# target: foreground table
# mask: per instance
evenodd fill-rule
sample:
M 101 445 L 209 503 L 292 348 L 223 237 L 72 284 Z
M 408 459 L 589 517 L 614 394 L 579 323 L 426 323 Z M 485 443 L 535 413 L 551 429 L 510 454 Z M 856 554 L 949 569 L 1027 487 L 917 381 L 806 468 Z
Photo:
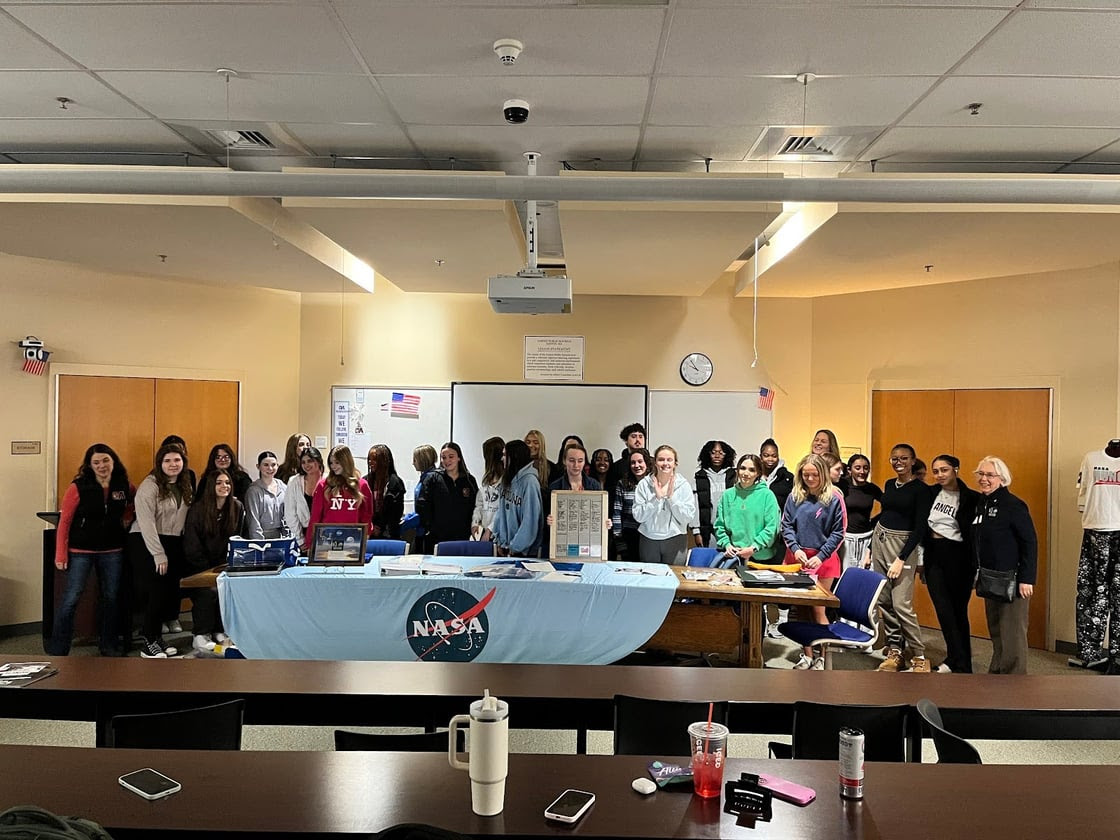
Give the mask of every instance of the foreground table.
M 472 814 L 467 774 L 450 769 L 444 754 L 292 752 L 172 752 L 0 746 L 0 766 L 21 770 L 6 774 L 0 789 L 0 808 L 33 803 L 57 813 L 86 816 L 104 825 L 115 837 L 265 834 L 270 836 L 372 833 L 402 822 L 423 822 L 468 835 L 518 837 L 567 836 L 637 838 L 832 838 L 916 840 L 979 837 L 985 840 L 1072 837 L 1084 840 L 1115 837 L 1120 820 L 1120 798 L 1102 794 L 1120 785 L 1120 767 L 1052 767 L 871 764 L 866 769 L 866 796 L 862 803 L 846 803 L 838 797 L 836 762 L 729 760 L 725 779 L 744 771 L 776 773 L 817 790 L 818 800 L 803 808 L 775 800 L 773 820 L 751 829 L 737 826 L 716 800 L 703 801 L 687 793 L 661 791 L 644 798 L 630 789 L 631 779 L 643 775 L 651 757 L 511 755 L 504 813 L 494 818 Z M 116 780 L 124 773 L 149 765 L 182 783 L 182 792 L 151 803 L 121 788 Z M 595 792 L 597 803 L 574 829 L 544 820 L 544 807 L 568 786 Z
M 510 702 L 512 728 L 575 729 L 580 751 L 587 730 L 612 730 L 615 693 L 671 700 L 731 700 L 731 730 L 738 733 L 789 734 L 793 702 L 803 700 L 856 704 L 913 704 L 927 696 L 941 708 L 947 727 L 968 739 L 1047 739 L 1120 740 L 1120 694 L 1115 679 L 1061 676 L 882 674 L 876 672 L 761 670 L 623 666 L 569 666 L 432 663 L 235 660 L 143 660 L 138 658 L 54 657 L 59 674 L 25 688 L 0 690 L 0 717 L 97 721 L 99 742 L 111 714 L 199 706 L 244 697 L 247 723 L 285 725 L 443 726 L 486 689 Z M 43 657 L 6 656 L 5 661 L 34 661 Z

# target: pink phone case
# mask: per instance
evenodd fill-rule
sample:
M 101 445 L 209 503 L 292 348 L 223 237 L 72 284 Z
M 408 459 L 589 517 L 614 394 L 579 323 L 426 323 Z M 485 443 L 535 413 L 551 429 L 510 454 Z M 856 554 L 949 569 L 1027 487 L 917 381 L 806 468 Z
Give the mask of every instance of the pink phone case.
M 758 774 L 759 786 L 772 792 L 773 795 L 783 800 L 802 806 L 807 805 L 815 799 L 816 793 L 813 789 L 797 784 L 783 778 L 762 773 Z

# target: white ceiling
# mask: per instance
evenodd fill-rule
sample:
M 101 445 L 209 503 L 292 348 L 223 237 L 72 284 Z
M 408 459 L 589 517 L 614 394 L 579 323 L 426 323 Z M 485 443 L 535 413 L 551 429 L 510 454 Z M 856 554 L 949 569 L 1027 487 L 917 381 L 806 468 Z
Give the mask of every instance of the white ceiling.
M 582 172 L 766 173 L 818 177 L 871 172 L 1012 172 L 1092 174 L 1120 172 L 1120 0 L 379 0 L 254 0 L 135 2 L 0 0 L 0 163 L 219 166 L 227 157 L 199 129 L 248 126 L 264 131 L 281 150 L 230 154 L 234 169 L 279 169 L 286 166 L 525 172 L 523 151 L 540 151 L 542 175 L 568 168 Z M 541 249 L 565 256 L 577 293 L 701 294 L 714 280 L 712 265 L 742 252 L 769 219 L 755 208 L 700 214 L 663 204 L 638 214 L 619 208 L 545 208 Z M 503 208 L 432 203 L 400 215 L 369 205 L 293 210 L 409 291 L 474 291 L 488 274 L 520 268 L 520 245 Z M 130 232 L 92 218 L 97 208 L 79 204 L 66 219 L 57 210 L 23 225 L 10 216 L 42 210 L 40 205 L 3 211 L 18 230 L 63 223 L 101 232 L 83 252 L 74 236 L 2 237 L 42 256 L 100 263 L 113 251 L 130 252 Z M 767 128 L 805 125 L 867 129 L 867 138 L 826 163 L 749 158 Z M 842 212 L 817 235 L 843 229 L 845 244 L 865 247 L 864 275 L 875 288 L 902 282 L 893 251 Z M 798 289 L 835 288 L 830 254 L 810 247 L 781 270 L 798 272 Z M 233 254 L 195 262 L 229 282 L 263 282 Z M 491 46 L 501 36 L 524 40 L 526 50 L 512 68 L 499 65 Z M 500 108 L 506 98 L 526 98 L 533 112 L 524 126 L 505 125 Z M 1112 251 L 1094 243 L 1053 256 L 1066 267 Z M 980 247 L 986 223 L 974 221 L 951 233 Z M 230 218 L 229 208 L 192 208 L 213 215 L 200 228 L 210 232 Z M 455 254 L 456 268 L 431 272 L 434 253 Z M 819 76 L 805 88 L 793 78 L 804 71 Z M 305 288 L 318 287 L 320 267 L 310 271 Z M 181 231 L 169 247 L 188 245 L 191 234 Z M 250 251 L 257 235 L 249 226 L 243 236 Z M 239 73 L 227 85 L 219 66 Z M 983 103 L 976 117 L 965 106 Z

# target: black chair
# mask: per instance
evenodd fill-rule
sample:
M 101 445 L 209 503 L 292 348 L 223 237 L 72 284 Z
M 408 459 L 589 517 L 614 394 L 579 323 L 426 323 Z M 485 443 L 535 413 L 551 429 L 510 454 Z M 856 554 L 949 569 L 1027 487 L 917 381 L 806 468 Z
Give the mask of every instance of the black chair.
M 983 764 L 977 749 L 963 738 L 952 733 L 945 729 L 938 707 L 929 698 L 922 698 L 916 705 L 918 713 L 929 728 L 938 756 L 938 763 L 961 764 Z
M 240 699 L 211 706 L 177 711 L 142 714 L 117 715 L 110 719 L 110 739 L 108 747 L 175 750 L 185 749 L 240 750 L 245 701 Z
M 405 734 L 381 734 L 353 732 L 344 730 L 334 730 L 335 751 L 386 751 L 409 752 L 448 752 L 448 730 L 443 731 Z M 458 750 L 463 752 L 464 731 L 460 728 Z
M 906 727 L 909 709 L 906 704 L 885 706 L 863 705 L 842 705 L 797 701 L 794 705 L 792 732 L 792 744 L 769 742 L 771 756 L 778 758 L 837 760 L 839 756 L 839 730 L 847 726 L 862 730 L 865 735 L 865 761 L 902 762 L 906 760 Z
M 690 751 L 687 727 L 694 722 L 708 720 L 709 702 L 656 700 L 623 695 L 614 695 L 614 755 L 688 756 Z M 728 701 L 715 702 L 712 721 L 726 725 L 728 721 Z

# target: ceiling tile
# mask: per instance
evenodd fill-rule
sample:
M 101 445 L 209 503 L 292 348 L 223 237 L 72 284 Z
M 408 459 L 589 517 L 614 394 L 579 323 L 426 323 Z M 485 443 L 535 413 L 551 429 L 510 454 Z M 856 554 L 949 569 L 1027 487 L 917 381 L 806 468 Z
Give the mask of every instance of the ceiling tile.
M 793 79 L 739 78 L 663 77 L 657 81 L 649 120 L 652 125 L 800 125 L 803 119 L 810 125 L 884 125 L 892 122 L 936 80 L 932 77 L 894 78 L 818 78 L 805 87 Z
M 411 144 L 401 129 L 395 126 L 385 125 L 338 124 L 320 124 L 289 122 L 284 127 L 303 145 L 320 155 L 372 155 L 398 156 L 405 150 L 411 149 Z
M 635 7 L 627 8 L 460 8 L 453 4 L 409 3 L 371 3 L 366 0 L 335 0 L 334 5 L 370 68 L 377 74 L 466 75 L 646 75 L 652 72 L 664 17 L 664 8 Z M 526 47 L 515 65 L 503 68 L 492 49 L 497 38 L 514 38 L 522 41 Z M 402 37 L 402 33 L 416 33 L 411 37 Z
M 957 70 L 961 75 L 987 75 L 1120 76 L 1120 64 L 1117 60 L 1116 46 L 1120 39 L 1120 10 L 1113 6 L 1113 12 L 1089 12 L 1023 11 L 1018 13 Z
M 568 76 L 557 78 L 531 77 L 505 78 L 475 78 L 387 77 L 379 80 L 385 93 L 404 123 L 439 125 L 506 125 L 502 104 L 508 99 L 523 99 L 530 104 L 529 125 L 556 126 L 576 126 L 637 124 L 641 121 L 648 92 L 648 79 L 635 77 L 613 78 Z
M 742 3 L 733 8 L 682 9 L 675 15 L 661 72 L 670 75 L 726 76 L 803 73 L 861 75 L 940 75 L 961 58 L 1005 15 L 1004 11 L 987 9 L 855 8 L 827 4 L 774 7 Z
M 860 156 L 861 160 L 909 161 L 938 160 L 943 161 L 964 160 L 1067 162 L 1088 154 L 1117 139 L 1120 134 L 1116 129 L 1081 129 L 1018 127 L 1012 128 L 990 127 L 939 127 L 931 128 L 903 127 L 890 130 L 866 152 Z
M 149 152 L 154 151 L 195 151 L 190 144 L 155 120 L 105 120 L 99 119 L 71 120 L 0 120 L 0 152 L 19 151 L 73 151 L 92 150 Z
M 902 125 L 955 125 L 972 127 L 990 125 L 1017 126 L 1077 126 L 1120 127 L 1120 79 L 1085 79 L 1017 77 L 954 77 L 945 80 L 902 121 Z M 977 102 L 982 104 L 979 115 L 972 116 L 966 105 Z
M 148 116 L 85 72 L 60 72 L 0 71 L 0 99 L 3 103 L 3 118 L 72 119 L 95 118 L 144 118 Z M 56 97 L 67 97 L 71 100 L 63 110 Z
M 66 59 L 10 18 L 0 12 L 0 69 L 74 69 L 74 63 Z
M 153 69 L 210 70 L 223 66 L 246 72 L 265 71 L 352 73 L 362 70 L 333 21 L 319 4 L 304 3 L 291 5 L 199 4 L 8 6 L 6 10 L 82 64 L 93 69 Z
M 614 160 L 628 160 L 635 155 L 639 131 L 637 126 L 585 127 L 576 132 L 560 132 L 545 126 L 507 126 L 470 127 L 454 126 L 413 126 L 410 133 L 420 150 L 429 157 L 455 157 L 468 160 L 495 161 L 517 160 L 524 151 L 535 151 L 552 160 L 586 161 L 595 158 Z
M 384 104 L 367 78 L 353 75 L 292 75 L 253 73 L 231 78 L 229 85 L 229 116 L 231 120 L 285 122 L 395 122 L 390 111 Z M 99 74 L 110 84 L 160 118 L 171 120 L 226 120 L 226 83 L 223 77 L 213 72 L 110 72 Z
M 643 162 L 652 159 L 680 160 L 688 158 L 701 163 L 706 157 L 722 161 L 741 161 L 748 153 L 765 127 L 761 126 L 743 126 L 710 128 L 697 126 L 652 126 L 646 129 L 643 139 L 641 155 Z M 756 169 L 760 164 L 754 163 Z

